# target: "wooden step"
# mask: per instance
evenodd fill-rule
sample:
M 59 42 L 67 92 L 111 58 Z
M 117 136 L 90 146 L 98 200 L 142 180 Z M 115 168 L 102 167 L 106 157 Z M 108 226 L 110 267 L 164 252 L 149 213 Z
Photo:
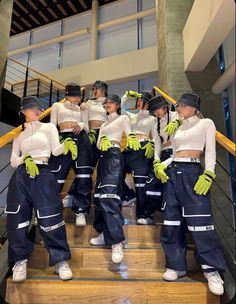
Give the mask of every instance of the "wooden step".
M 70 281 L 64 282 L 59 279 L 55 276 L 50 278 L 48 277 L 32 279 L 28 279 L 21 283 L 14 283 L 8 278 L 7 287 L 8 285 L 6 299 L 8 303 L 16 303 L 25 304 L 38 303 L 36 304 L 50 303 L 65 304 L 63 303 L 78 304 L 86 304 L 90 303 L 103 304 L 119 303 L 128 304 L 164 304 L 168 303 L 175 304 L 220 304 L 220 298 L 212 294 L 208 291 L 206 282 L 196 281 L 192 281 L 188 279 L 182 279 L 171 283 L 162 281 L 160 278 L 150 280 L 122 278 L 115 279 L 109 278 L 108 280 L 95 278 L 87 279 L 81 278 L 81 276 L 77 277 Z
M 161 225 L 134 225 L 124 225 L 123 228 L 125 234 L 126 240 L 127 248 L 155 248 L 160 246 L 160 235 Z M 74 223 L 67 223 L 66 225 L 67 239 L 70 245 L 82 247 L 86 247 L 90 246 L 88 241 L 93 237 L 97 236 L 96 232 L 92 225 L 87 225 L 84 227 L 76 227 Z M 188 235 L 188 243 L 192 245 L 193 244 L 190 235 Z
M 153 225 L 144 226 L 134 225 L 124 225 L 123 228 L 125 235 L 128 248 L 130 248 L 130 246 L 138 248 L 144 248 L 145 246 L 153 248 L 157 246 L 160 241 L 160 232 L 161 226 Z M 89 240 L 93 237 L 97 236 L 96 232 L 92 225 L 87 225 L 84 227 L 77 227 L 73 224 L 69 223 L 70 224 L 66 224 L 67 238 L 70 245 L 89 246 Z
M 122 213 L 126 224 L 136 224 L 136 219 L 135 206 L 128 206 L 122 208 Z M 75 215 L 71 208 L 64 208 L 63 215 L 64 213 L 64 218 L 67 223 L 75 223 Z M 90 214 L 85 216 L 88 224 L 92 224 L 93 223 L 95 207 L 93 203 L 91 206 Z M 153 220 L 154 223 L 162 223 L 162 215 L 159 211 L 155 212 Z
M 164 253 L 161 247 L 153 249 L 154 248 L 146 248 L 144 249 L 134 248 L 124 249 L 124 261 L 120 264 L 113 264 L 111 260 L 111 249 L 105 248 L 92 247 L 92 246 L 86 248 L 82 247 L 78 248 L 70 245 L 71 249 L 72 258 L 70 262 L 72 269 L 103 269 L 117 270 L 127 268 L 131 270 L 156 271 L 165 269 L 165 260 Z M 41 244 L 35 246 L 35 248 L 30 258 L 29 263 L 29 267 L 37 269 L 43 269 L 48 267 L 48 254 L 45 247 Z M 188 270 L 198 270 L 199 266 L 196 262 L 193 250 L 188 250 L 187 255 Z

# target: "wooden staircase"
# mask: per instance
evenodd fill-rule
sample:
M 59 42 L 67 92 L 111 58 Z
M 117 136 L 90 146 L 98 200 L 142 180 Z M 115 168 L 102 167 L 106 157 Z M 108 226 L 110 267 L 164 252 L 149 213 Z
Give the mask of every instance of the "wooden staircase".
M 28 279 L 21 283 L 13 283 L 11 276 L 7 281 L 7 288 L 6 301 L 13 304 L 34 303 L 72 303 L 86 304 L 91 303 L 102 304 L 106 303 L 133 304 L 139 303 L 144 304 L 169 303 L 173 304 L 186 303 L 211 304 L 220 303 L 220 298 L 211 294 L 208 290 L 206 281 L 194 259 L 193 246 L 190 241 L 187 257 L 188 265 L 188 272 L 187 276 L 175 282 L 166 282 L 161 279 L 165 266 L 164 254 L 159 241 L 161 222 L 161 218 L 158 213 L 155 219 L 156 225 L 144 226 L 135 225 L 135 207 L 124 207 L 123 212 L 127 225 L 123 226 L 127 240 L 124 261 L 118 265 L 111 263 L 111 249 L 104 247 L 94 247 L 89 245 L 89 239 L 97 234 L 92 227 L 93 208 L 86 227 L 74 227 L 74 214 L 66 207 L 64 213 L 66 223 L 67 235 L 72 254 L 70 264 L 74 274 L 73 281 L 61 281 L 54 272 L 54 267 L 48 267 L 48 254 L 42 242 L 36 244 L 28 264 Z

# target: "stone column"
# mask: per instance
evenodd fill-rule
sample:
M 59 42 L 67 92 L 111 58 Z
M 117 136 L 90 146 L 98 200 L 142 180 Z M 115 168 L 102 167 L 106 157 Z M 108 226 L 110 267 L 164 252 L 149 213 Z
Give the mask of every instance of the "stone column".
M 212 95 L 211 89 L 212 85 L 220 75 L 218 68 L 217 62 L 214 56 L 203 72 L 184 72 L 183 30 L 194 1 L 192 0 L 180 0 L 176 1 L 168 0 L 156 0 L 157 30 L 158 62 L 159 68 L 159 86 L 171 96 L 177 100 L 184 91 L 189 90 L 194 91 L 201 96 L 202 102 L 201 111 L 205 117 L 208 117 L 213 119 L 219 131 L 225 134 L 225 127 L 223 109 L 223 105 L 221 96 Z
M 97 29 L 98 11 L 98 2 L 97 0 L 93 0 L 92 3 L 92 13 L 91 20 L 90 33 L 91 37 L 90 40 L 90 60 L 96 60 L 97 58 Z

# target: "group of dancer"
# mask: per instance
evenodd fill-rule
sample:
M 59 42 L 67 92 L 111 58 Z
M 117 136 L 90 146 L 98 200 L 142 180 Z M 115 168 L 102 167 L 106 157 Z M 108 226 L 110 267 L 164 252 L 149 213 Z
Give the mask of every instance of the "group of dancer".
M 62 280 L 72 279 L 73 275 L 67 261 L 71 258 L 70 250 L 66 237 L 66 230 L 63 218 L 63 205 L 59 194 L 72 167 L 76 176 L 69 195 L 76 218 L 76 226 L 86 226 L 86 214 L 90 212 L 93 170 L 97 167 L 97 176 L 94 196 L 95 212 L 93 225 L 98 235 L 90 240 L 90 244 L 94 246 L 106 245 L 112 248 L 112 263 L 121 263 L 124 257 L 124 246 L 125 236 L 123 231 L 122 200 L 125 191 L 130 191 L 125 183 L 126 173 L 132 174 L 135 187 L 137 224 L 144 225 L 153 224 L 153 213 L 157 210 L 163 213 L 163 224 L 161 230 L 161 242 L 166 256 L 166 270 L 163 275 L 163 280 L 174 281 L 186 274 L 186 252 L 187 248 L 186 235 L 187 231 L 191 232 L 195 245 L 196 256 L 208 281 L 209 288 L 212 293 L 220 295 L 224 292 L 223 281 L 220 275 L 225 269 L 225 262 L 214 227 L 211 207 L 210 188 L 215 177 L 214 171 L 216 162 L 215 143 L 215 125 L 211 119 L 201 117 L 199 96 L 190 91 L 182 94 L 175 107 L 177 111 L 171 111 L 169 103 L 161 96 L 153 96 L 148 92 L 126 91 L 122 98 L 115 94 L 108 94 L 108 85 L 100 80 L 93 83 L 90 100 L 82 102 L 80 85 L 73 83 L 67 83 L 64 102 L 53 103 L 50 123 L 43 123 L 39 121 L 42 110 L 36 97 L 32 96 L 24 97 L 21 102 L 20 114 L 23 120 L 21 133 L 14 139 L 11 158 L 11 165 L 16 168 L 9 184 L 6 207 L 9 248 L 9 262 L 13 265 L 13 282 L 25 281 L 27 274 L 27 262 L 33 249 L 33 243 L 28 236 L 28 232 L 34 210 L 42 237 L 49 254 L 49 266 L 55 265 L 55 271 Z M 125 103 L 131 99 L 136 100 L 136 113 L 132 113 L 125 109 Z M 123 134 L 127 137 L 127 145 L 122 153 L 120 147 Z M 201 168 L 200 157 L 205 150 L 205 170 Z

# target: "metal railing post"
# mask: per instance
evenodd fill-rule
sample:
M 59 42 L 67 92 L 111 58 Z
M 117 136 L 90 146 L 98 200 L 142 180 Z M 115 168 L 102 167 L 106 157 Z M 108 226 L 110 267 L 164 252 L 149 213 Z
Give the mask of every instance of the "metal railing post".
M 37 86 L 37 98 L 39 98 L 40 86 L 40 79 L 38 79 Z
M 51 107 L 52 103 L 52 94 L 53 86 L 53 82 L 51 79 L 50 86 L 49 99 L 49 107 Z
M 28 71 L 29 71 L 27 66 L 25 77 L 24 87 L 23 96 L 24 98 L 27 94 L 27 90 L 28 80 Z
M 57 89 L 57 99 L 56 99 L 58 103 L 59 99 L 59 89 Z

